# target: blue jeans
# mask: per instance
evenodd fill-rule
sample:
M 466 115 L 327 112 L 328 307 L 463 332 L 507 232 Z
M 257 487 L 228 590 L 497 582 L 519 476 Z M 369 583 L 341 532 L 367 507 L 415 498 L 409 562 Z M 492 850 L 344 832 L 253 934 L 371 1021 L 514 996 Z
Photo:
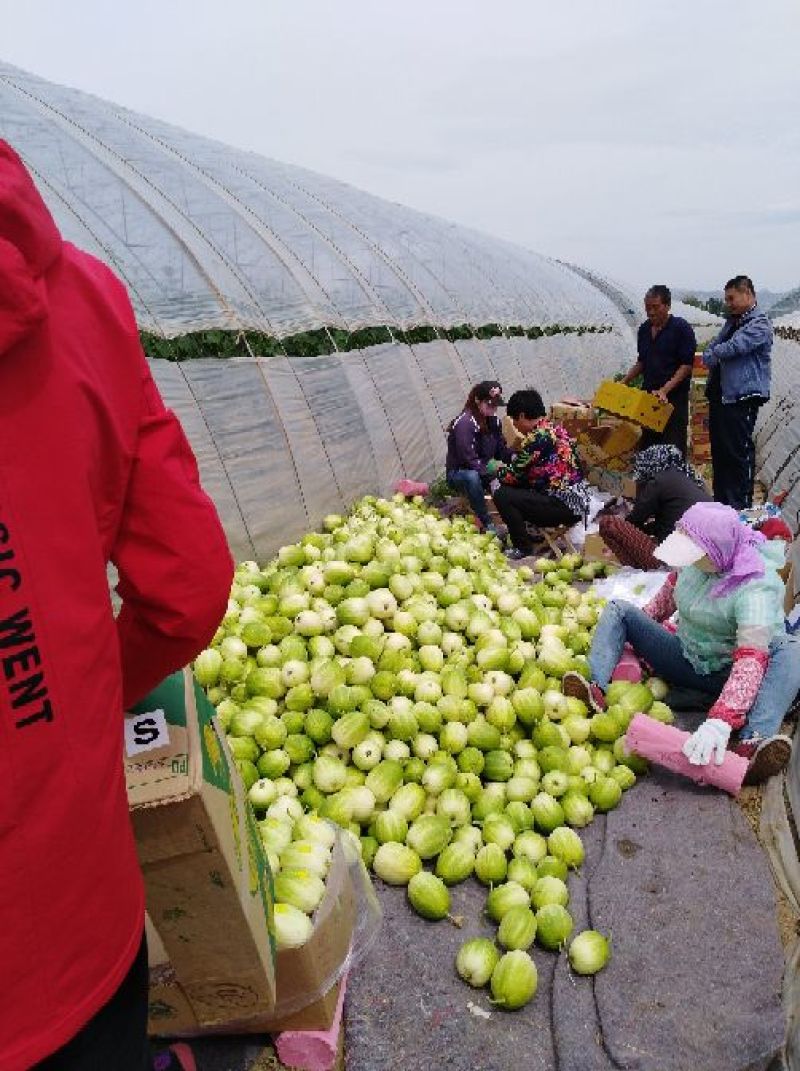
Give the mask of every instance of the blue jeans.
M 470 469 L 461 469 L 451 471 L 446 474 L 448 484 L 454 489 L 466 495 L 473 511 L 485 528 L 491 523 L 485 500 L 485 489 L 480 475 L 477 471 Z
M 653 673 L 673 685 L 718 697 L 729 675 L 729 668 L 703 675 L 697 672 L 683 654 L 679 639 L 632 604 L 615 600 L 606 605 L 598 622 L 589 656 L 593 680 L 603 689 L 607 687 L 627 641 L 637 654 L 652 667 Z M 739 735 L 743 739 L 753 736 L 765 738 L 775 734 L 800 687 L 800 638 L 781 634 L 770 644 L 768 668 L 746 722 Z

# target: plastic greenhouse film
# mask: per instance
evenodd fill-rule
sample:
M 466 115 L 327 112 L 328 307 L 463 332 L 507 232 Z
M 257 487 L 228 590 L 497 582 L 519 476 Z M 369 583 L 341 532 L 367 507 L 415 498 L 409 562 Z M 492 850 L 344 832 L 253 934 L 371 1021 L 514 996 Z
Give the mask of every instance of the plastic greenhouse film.
M 235 491 L 239 509 L 258 559 L 265 559 L 277 548 L 308 527 L 308 519 L 296 464 L 288 447 L 283 422 L 255 361 L 214 361 L 197 360 L 184 363 L 184 371 Z
M 470 386 L 483 380 L 499 380 L 507 392 L 508 386 L 501 378 L 494 357 L 494 339 L 482 341 L 474 339 L 459 340 L 454 344 L 467 380 Z
M 167 336 L 211 328 L 260 330 L 283 336 L 327 324 L 350 328 L 388 323 L 405 327 L 426 323 L 449 326 L 461 323 L 612 325 L 619 336 L 630 328 L 604 290 L 574 269 L 512 244 L 383 200 L 321 175 L 225 146 L 153 119 L 0 63 L 0 135 L 22 142 L 59 225 L 96 251 L 122 275 L 130 290 L 140 325 Z
M 302 374 L 302 364 L 286 357 L 272 357 L 258 362 L 259 369 L 266 382 L 283 425 L 291 457 L 302 473 L 302 487 L 312 526 L 316 526 L 324 515 L 341 510 L 343 499 L 320 427 L 306 395 Z M 265 495 L 269 487 L 268 478 L 265 478 Z M 286 538 L 294 538 L 293 533 Z
M 466 383 L 463 368 L 453 345 L 444 339 L 430 342 L 415 344 L 411 348 L 437 414 L 439 426 L 443 432 L 450 420 L 459 413 L 471 385 Z
M 384 407 L 377 390 L 375 368 L 380 346 L 366 351 L 350 351 L 341 355 L 341 363 L 359 407 L 365 416 L 365 429 L 370 452 L 378 477 L 376 489 L 382 495 L 389 494 L 397 481 L 403 478 L 405 472 L 400 454 L 396 424 L 396 412 L 389 414 Z M 337 506 L 328 512 L 334 512 Z
M 282 164 L 269 162 L 265 179 L 269 187 L 294 216 L 294 231 L 302 230 L 301 240 L 293 239 L 291 248 L 308 249 L 308 259 L 318 280 L 342 314 L 354 327 L 397 321 L 418 322 L 425 305 L 409 288 L 390 260 L 382 254 L 374 235 L 374 221 L 360 227 L 358 217 L 361 204 L 366 204 L 369 219 L 369 206 L 377 199 L 356 189 L 331 180 L 321 184 L 321 176 Z
M 776 335 L 772 352 L 772 379 L 771 398 L 760 410 L 756 435 L 756 462 L 757 476 L 768 488 L 775 484 L 778 489 L 787 489 L 789 494 L 782 507 L 783 515 L 794 529 L 800 508 L 800 425 L 797 419 L 797 401 L 800 385 L 800 372 L 798 366 L 800 342 Z
M 444 453 L 444 436 L 429 398 L 425 398 L 417 365 L 409 348 L 397 343 L 362 351 L 367 371 L 374 386 L 382 412 L 391 427 L 391 433 L 400 458 L 403 475 L 417 479 L 430 479 L 435 469 L 432 459 Z
M 377 485 L 378 473 L 373 455 L 365 447 L 368 441 L 365 422 L 368 416 L 360 407 L 341 362 L 339 353 L 307 360 L 292 358 L 291 363 L 302 383 L 303 392 L 312 415 L 342 498 L 342 506 L 348 505 L 371 487 Z M 297 457 L 296 464 L 301 478 L 306 469 L 305 458 Z

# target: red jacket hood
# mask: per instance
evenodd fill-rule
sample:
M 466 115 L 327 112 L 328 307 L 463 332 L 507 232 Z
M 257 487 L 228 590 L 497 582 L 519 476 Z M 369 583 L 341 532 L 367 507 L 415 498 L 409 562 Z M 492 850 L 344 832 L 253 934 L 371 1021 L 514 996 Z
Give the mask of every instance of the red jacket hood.
M 45 319 L 47 312 L 47 297 L 43 276 L 60 256 L 62 240 L 51 215 L 20 158 L 6 142 L 0 140 L 0 357 L 8 351 Z

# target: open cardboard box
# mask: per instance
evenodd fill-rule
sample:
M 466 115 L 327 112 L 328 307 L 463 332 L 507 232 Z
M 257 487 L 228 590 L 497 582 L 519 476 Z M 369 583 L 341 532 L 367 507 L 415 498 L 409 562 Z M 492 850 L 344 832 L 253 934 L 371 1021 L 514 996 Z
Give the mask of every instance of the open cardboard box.
M 591 405 L 575 400 L 562 399 L 561 401 L 552 405 L 550 409 L 550 418 L 563 425 L 569 434 L 574 437 L 582 430 L 596 423 L 597 414 Z
M 146 889 L 155 985 L 151 997 L 150 1027 L 157 1032 L 172 1034 L 189 1020 L 213 1028 L 250 1016 L 267 1016 L 275 1006 L 276 992 L 271 875 L 254 816 L 245 798 L 242 783 L 214 718 L 214 710 L 187 670 L 167 678 L 125 721 L 125 766 L 131 817 Z M 169 995 L 160 983 L 169 976 Z
M 208 1025 L 199 1018 L 185 993 L 167 952 L 157 936 L 149 948 L 151 973 L 149 1030 L 152 1035 L 177 1036 L 196 1036 L 204 1034 L 243 1034 L 276 1033 L 286 1030 L 326 1030 L 332 1024 L 338 1001 L 339 986 L 347 964 L 354 932 L 358 899 L 341 841 L 337 841 L 326 883 L 325 895 L 314 917 L 314 929 L 311 939 L 299 949 L 286 949 L 278 952 L 276 962 L 277 996 L 274 1008 L 262 1011 L 247 1009 L 223 1023 Z M 171 1009 L 167 1017 L 164 1009 Z
M 577 446 L 579 457 L 587 469 L 599 468 L 611 471 L 626 472 L 630 469 L 634 453 L 641 435 L 641 429 L 632 423 L 614 418 L 606 418 L 603 422 L 584 428 L 577 436 Z
M 618 564 L 615 555 L 605 543 L 599 533 L 594 532 L 586 535 L 582 551 L 582 555 L 585 561 L 596 561 L 603 562 L 607 564 Z

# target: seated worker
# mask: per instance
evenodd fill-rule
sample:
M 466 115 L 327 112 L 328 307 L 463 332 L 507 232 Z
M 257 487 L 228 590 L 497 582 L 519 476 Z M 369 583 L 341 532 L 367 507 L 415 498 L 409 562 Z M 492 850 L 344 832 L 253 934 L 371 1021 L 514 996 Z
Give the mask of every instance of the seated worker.
M 491 462 L 486 468 L 499 479 L 501 485 L 494 495 L 495 504 L 509 531 L 512 546 L 507 553 L 513 561 L 532 554 L 532 542 L 525 523 L 541 527 L 572 526 L 587 515 L 591 492 L 580 467 L 574 442 L 562 425 L 548 418 L 540 394 L 531 389 L 517 392 L 509 399 L 507 410 L 522 438 L 519 449 L 509 463 Z
M 673 445 L 653 445 L 637 453 L 632 470 L 637 489 L 633 507 L 627 517 L 613 516 L 601 516 L 599 520 L 600 536 L 621 564 L 644 570 L 655 570 L 664 567 L 653 555 L 653 549 L 670 535 L 680 517 L 695 503 L 712 501 L 701 479 L 685 461 L 679 450 Z
M 563 693 L 581 699 L 595 710 L 604 707 L 603 695 L 626 642 L 669 684 L 716 697 L 706 719 L 685 743 L 683 751 L 694 765 L 722 762 L 732 734 L 736 733 L 732 750 L 750 760 L 744 783 L 757 785 L 783 769 L 791 758 L 792 741 L 778 731 L 800 687 L 800 640 L 784 632 L 784 586 L 778 571 L 783 565 L 785 543 L 769 541 L 740 521 L 735 510 L 715 502 L 693 505 L 678 522 L 673 533 L 655 549 L 655 556 L 677 570 L 643 610 L 621 599 L 608 602 L 596 628 L 589 657 L 591 681 L 571 671 L 563 679 Z M 677 632 L 670 632 L 661 624 L 678 611 Z
M 446 476 L 448 484 L 455 490 L 465 495 L 483 530 L 496 534 L 485 501 L 485 496 L 493 477 L 486 467 L 490 461 L 510 460 L 511 452 L 506 445 L 497 413 L 498 407 L 505 405 L 500 384 L 495 381 L 481 381 L 471 389 L 461 414 L 448 426 L 447 439 Z

